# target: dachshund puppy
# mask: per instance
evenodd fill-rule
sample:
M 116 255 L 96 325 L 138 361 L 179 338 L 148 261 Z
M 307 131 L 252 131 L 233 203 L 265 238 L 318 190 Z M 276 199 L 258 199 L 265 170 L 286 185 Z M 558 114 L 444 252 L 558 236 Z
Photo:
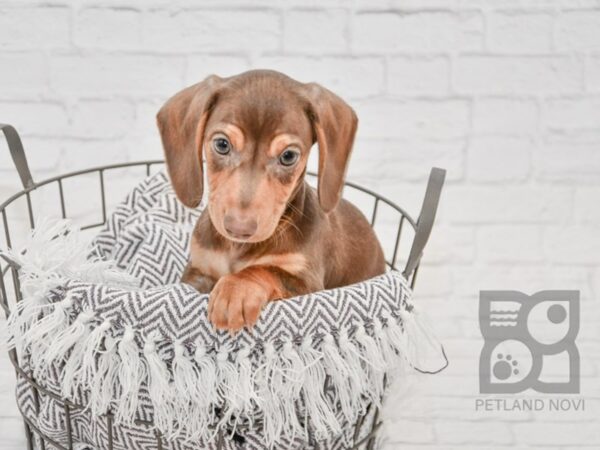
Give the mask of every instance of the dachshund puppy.
M 191 240 L 190 258 L 181 280 L 210 295 L 208 310 L 209 318 L 216 328 L 234 332 L 254 325 L 264 305 L 270 301 L 355 283 L 383 273 L 385 266 L 383 251 L 367 220 L 355 206 L 340 198 L 358 121 L 352 108 L 330 91 L 314 83 L 303 84 L 275 71 L 257 70 L 226 78 L 212 76 L 180 92 L 167 101 L 157 115 L 169 175 L 178 198 L 188 207 L 198 207 L 203 195 L 204 156 L 208 189 L 208 204 L 198 221 Z M 309 152 L 315 141 L 319 149 L 318 189 L 312 189 L 304 180 Z

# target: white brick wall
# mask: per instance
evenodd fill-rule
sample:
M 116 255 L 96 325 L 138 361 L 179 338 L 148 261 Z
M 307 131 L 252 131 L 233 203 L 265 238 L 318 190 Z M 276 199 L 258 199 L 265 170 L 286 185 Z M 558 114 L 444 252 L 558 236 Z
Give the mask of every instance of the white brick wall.
M 225 76 L 255 67 L 274 68 L 304 81 L 318 81 L 342 95 L 356 108 L 361 122 L 350 177 L 386 195 L 417 214 L 429 168 L 435 164 L 449 170 L 438 221 L 419 276 L 416 295 L 446 345 L 452 363 L 446 372 L 396 392 L 387 409 L 387 449 L 484 449 L 499 448 L 574 449 L 599 447 L 600 365 L 600 137 L 600 0 L 432 0 L 318 1 L 232 0 L 197 2 L 183 0 L 0 1 L 0 121 L 12 122 L 21 132 L 36 178 L 94 165 L 162 156 L 153 114 L 169 95 L 213 72 Z M 477 321 L 477 291 L 496 288 L 534 291 L 554 288 L 581 289 L 583 311 L 579 345 L 582 356 L 582 395 L 587 401 L 584 413 L 476 413 L 478 356 L 482 342 Z M 0 148 L 0 199 L 19 187 L 5 148 Z M 23 448 L 14 418 L 0 420 L 0 434 L 11 449 Z M 94 211 L 85 197 L 72 202 Z

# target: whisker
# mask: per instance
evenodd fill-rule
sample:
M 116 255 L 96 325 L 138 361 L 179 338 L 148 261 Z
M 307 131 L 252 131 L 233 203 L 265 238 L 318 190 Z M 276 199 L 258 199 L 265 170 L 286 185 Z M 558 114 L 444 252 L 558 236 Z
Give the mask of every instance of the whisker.
M 287 206 L 289 208 L 293 211 L 291 212 L 295 212 L 298 214 L 302 217 L 304 216 L 304 212 L 295 206 L 291 203 L 288 203 Z
M 294 223 L 290 217 L 283 215 L 280 220 L 283 224 L 293 227 L 302 237 L 303 235 L 303 234 L 299 227 Z

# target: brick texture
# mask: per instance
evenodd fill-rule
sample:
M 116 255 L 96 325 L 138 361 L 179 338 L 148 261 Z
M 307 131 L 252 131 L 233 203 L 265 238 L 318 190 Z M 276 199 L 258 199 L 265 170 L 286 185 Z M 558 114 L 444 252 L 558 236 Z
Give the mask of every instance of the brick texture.
M 600 281 L 600 0 L 513 0 L 327 0 L 319 1 L 233 0 L 194 2 L 188 0 L 0 1 L 0 121 L 12 123 L 21 131 L 35 179 L 101 164 L 162 157 L 154 113 L 171 94 L 214 73 L 227 76 L 252 68 L 273 68 L 305 82 L 318 81 L 347 100 L 357 110 L 360 124 L 349 177 L 391 198 L 417 216 L 430 166 L 446 167 L 449 172 L 436 225 L 419 274 L 416 296 L 447 348 L 452 363 L 445 373 L 395 388 L 386 410 L 385 449 L 443 450 L 454 449 L 576 449 L 600 447 L 598 405 Z M 557 288 L 582 290 L 582 322 L 579 340 L 583 376 L 581 396 L 589 402 L 584 412 L 476 412 L 478 360 L 482 342 L 476 314 L 480 289 L 515 289 L 530 292 Z M 98 197 L 88 194 L 84 184 L 70 184 L 66 208 L 78 217 L 97 221 Z M 0 140 L 0 201 L 19 187 L 4 143 Z M 15 448 L 24 448 L 14 417 L 0 420 L 0 436 L 8 435 Z M 113 204 L 130 184 L 131 169 L 107 182 Z M 35 207 L 52 207 L 49 194 L 34 193 Z M 26 217 L 24 204 L 14 209 L 17 219 Z M 90 178 L 91 189 L 97 189 L 97 178 Z

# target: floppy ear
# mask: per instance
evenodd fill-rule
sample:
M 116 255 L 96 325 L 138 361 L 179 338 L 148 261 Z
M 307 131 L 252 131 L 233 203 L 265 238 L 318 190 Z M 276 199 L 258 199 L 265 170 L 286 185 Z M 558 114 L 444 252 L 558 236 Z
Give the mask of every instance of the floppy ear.
M 200 82 L 181 91 L 167 101 L 157 114 L 157 122 L 163 145 L 168 172 L 176 194 L 182 203 L 189 207 L 196 207 L 201 202 L 203 191 L 203 177 L 202 146 L 204 138 L 204 132 L 211 110 L 217 100 L 217 90 L 222 81 L 219 77 L 213 75 Z
M 318 195 L 321 208 L 326 212 L 333 210 L 339 201 L 341 196 L 345 176 L 355 137 L 358 121 L 357 117 L 353 109 L 339 97 L 330 91 L 315 83 L 306 84 L 308 99 L 310 103 L 309 114 L 312 120 L 314 133 L 318 144 L 319 152 L 318 185 Z

